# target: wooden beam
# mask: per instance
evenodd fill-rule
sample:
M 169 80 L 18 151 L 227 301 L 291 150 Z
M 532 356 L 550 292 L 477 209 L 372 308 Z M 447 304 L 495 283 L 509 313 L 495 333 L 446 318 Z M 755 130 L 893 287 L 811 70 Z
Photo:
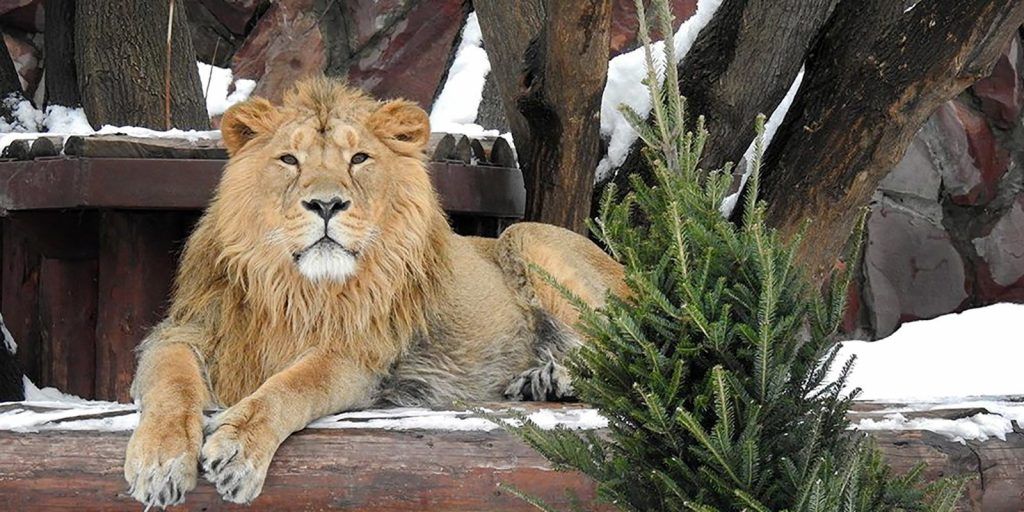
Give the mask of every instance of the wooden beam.
M 206 207 L 220 178 L 225 161 L 204 159 L 116 158 L 57 158 L 30 161 L 0 162 L 0 182 L 7 185 L 0 190 L 0 211 L 94 208 L 199 210 Z M 525 190 L 522 174 L 515 168 L 470 165 L 462 163 L 430 162 L 429 167 L 432 179 L 445 209 L 451 212 L 472 213 L 514 218 L 522 217 L 525 205 Z

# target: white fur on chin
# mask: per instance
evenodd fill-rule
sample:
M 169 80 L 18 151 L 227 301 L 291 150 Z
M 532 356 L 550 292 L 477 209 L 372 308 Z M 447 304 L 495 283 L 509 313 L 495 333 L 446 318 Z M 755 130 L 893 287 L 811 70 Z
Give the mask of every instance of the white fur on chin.
M 338 245 L 332 244 L 320 243 L 308 249 L 298 258 L 297 263 L 301 274 L 313 282 L 326 281 L 344 282 L 356 272 L 357 262 L 353 255 Z

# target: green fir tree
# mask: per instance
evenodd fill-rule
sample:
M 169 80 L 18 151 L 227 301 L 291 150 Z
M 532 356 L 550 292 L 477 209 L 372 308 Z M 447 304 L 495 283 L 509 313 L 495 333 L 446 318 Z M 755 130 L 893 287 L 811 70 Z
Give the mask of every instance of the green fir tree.
M 528 421 L 512 429 L 559 468 L 579 470 L 597 481 L 600 498 L 624 510 L 765 511 L 822 511 L 953 510 L 963 488 L 963 481 L 920 484 L 920 468 L 906 475 L 893 475 L 869 439 L 848 430 L 847 411 L 856 393 L 842 391 L 853 361 L 845 361 L 834 383 L 826 380 L 837 354 L 835 339 L 852 270 L 834 274 L 824 293 L 811 284 L 794 261 L 798 240 L 785 240 L 765 223 L 765 206 L 756 200 L 764 118 L 757 119 L 757 141 L 741 228 L 723 218 L 720 208 L 732 182 L 728 170 L 707 172 L 697 167 L 706 135 L 701 119 L 692 133 L 687 130 L 675 66 L 665 65 L 664 80 L 655 71 L 653 50 L 644 21 L 644 2 L 636 2 L 646 54 L 653 123 L 627 108 L 623 110 L 644 143 L 655 174 L 651 184 L 633 176 L 630 192 L 621 197 L 612 189 L 605 192 L 592 232 L 625 267 L 630 297 L 611 298 L 605 307 L 596 311 L 561 288 L 581 312 L 580 330 L 591 341 L 570 358 L 578 398 L 598 408 L 609 420 L 609 435 L 560 429 L 545 431 Z M 673 63 L 672 17 L 666 0 L 653 2 L 665 40 L 663 61 Z M 855 261 L 860 245 L 851 241 L 848 261 Z M 863 223 L 852 240 L 859 241 Z

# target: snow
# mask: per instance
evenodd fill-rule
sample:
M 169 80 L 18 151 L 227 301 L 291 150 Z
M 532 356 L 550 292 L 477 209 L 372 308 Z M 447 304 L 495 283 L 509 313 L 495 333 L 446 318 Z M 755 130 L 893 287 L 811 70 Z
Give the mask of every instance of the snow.
M 197 65 L 209 115 L 211 117 L 223 114 L 229 107 L 247 99 L 256 86 L 255 80 L 243 79 L 234 80 L 232 70 L 211 65 L 197 61 Z
M 648 75 L 643 47 L 615 57 L 609 62 L 607 83 L 602 97 L 601 114 L 601 134 L 609 140 L 607 155 L 600 161 L 596 170 L 595 181 L 602 182 L 624 162 L 630 147 L 638 135 L 619 110 L 621 105 L 627 105 L 644 119 L 651 108 L 649 93 L 641 81 Z M 695 14 L 681 24 L 673 38 L 676 64 L 688 53 L 700 31 L 711 19 L 722 2 L 718 0 L 699 0 Z M 663 41 L 652 44 L 652 54 L 657 59 L 664 59 Z M 664 61 L 656 60 L 658 76 L 663 77 Z
M 7 328 L 3 319 L 2 314 L 0 314 L 0 334 L 2 334 L 3 341 L 4 347 L 8 353 L 13 354 L 17 353 L 17 345 L 11 334 Z
M 136 405 L 87 400 L 49 388 L 40 389 L 25 377 L 25 402 L 15 402 L 19 406 L 0 414 L 0 430 L 27 432 L 54 430 L 126 431 L 134 429 L 138 425 L 139 416 Z M 500 426 L 470 410 L 446 411 L 421 408 L 392 408 L 347 412 L 327 416 L 310 423 L 310 428 L 355 429 L 472 431 L 492 431 Z M 607 421 L 594 409 L 574 408 L 546 409 L 531 413 L 526 416 L 542 428 L 550 429 L 560 426 L 573 429 L 595 429 L 607 427 Z M 511 402 L 506 410 L 486 411 L 501 416 L 521 409 Z M 517 423 L 510 419 L 508 423 Z
M 944 436 L 953 441 L 965 444 L 967 440 L 975 440 L 983 442 L 992 437 L 1005 441 L 1005 434 L 1014 431 L 1010 419 L 1001 415 L 980 413 L 968 418 L 956 419 L 928 418 L 915 418 L 909 419 L 900 413 L 892 413 L 879 420 L 869 418 L 862 420 L 853 427 L 857 430 L 867 431 L 878 430 L 925 430 L 934 432 Z
M 784 120 L 801 85 L 804 74 L 804 67 L 802 67 L 782 100 L 765 123 L 763 139 L 763 151 L 767 150 L 778 128 Z M 738 190 L 724 199 L 720 209 L 723 216 L 727 218 L 731 216 L 740 195 L 750 175 L 752 169 L 750 165 L 754 158 L 756 139 L 748 146 L 738 166 L 743 168 L 743 172 Z
M 470 12 L 467 17 L 461 36 L 461 40 L 444 85 L 433 106 L 430 116 L 432 131 L 447 133 L 464 134 L 477 137 L 486 135 L 498 136 L 497 130 L 486 130 L 475 122 L 482 99 L 484 85 L 491 68 L 487 53 L 483 48 L 483 38 L 476 12 Z
M 905 323 L 889 337 L 875 342 L 859 341 L 844 341 L 837 360 L 840 364 L 854 354 L 858 357 L 848 383 L 849 388 L 860 387 L 864 391 L 859 399 L 898 402 L 924 402 L 976 396 L 1005 396 L 1024 395 L 1024 374 L 1021 370 L 1021 363 L 1024 359 L 1024 333 L 1021 329 L 1021 321 L 1024 317 L 1024 305 L 1003 303 L 942 316 L 929 320 Z M 838 373 L 838 368 L 833 368 L 833 377 Z

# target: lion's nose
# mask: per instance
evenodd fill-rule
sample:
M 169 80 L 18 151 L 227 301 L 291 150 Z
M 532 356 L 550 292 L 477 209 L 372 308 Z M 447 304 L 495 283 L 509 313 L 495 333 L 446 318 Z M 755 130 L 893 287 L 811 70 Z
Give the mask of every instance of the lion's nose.
M 337 213 L 347 210 L 351 204 L 351 200 L 344 200 L 338 197 L 327 200 L 313 199 L 302 202 L 303 207 L 310 211 L 314 212 L 326 221 L 328 221 Z

